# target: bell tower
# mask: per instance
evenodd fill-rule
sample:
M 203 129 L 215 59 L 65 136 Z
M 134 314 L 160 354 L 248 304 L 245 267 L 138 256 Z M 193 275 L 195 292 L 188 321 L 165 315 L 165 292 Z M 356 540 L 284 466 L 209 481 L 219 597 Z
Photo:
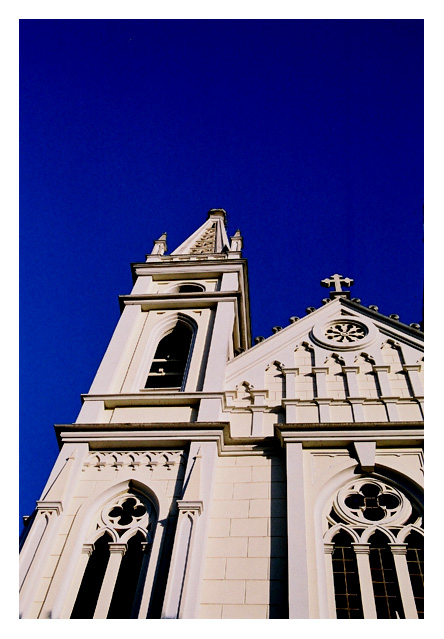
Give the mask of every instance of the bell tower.
M 195 616 L 198 586 L 202 571 L 202 556 L 189 554 L 190 543 L 205 545 L 209 491 L 218 441 L 222 432 L 221 416 L 226 362 L 251 346 L 247 271 L 246 260 L 242 258 L 242 237 L 239 230 L 229 239 L 226 232 L 227 218 L 224 209 L 211 209 L 205 222 L 171 254 L 167 254 L 167 233 L 162 233 L 145 262 L 132 264 L 134 286 L 130 294 L 120 296 L 121 316 L 88 393 L 82 396 L 82 407 L 75 424 L 55 426 L 62 449 L 27 530 L 22 552 L 21 616 L 46 618 L 95 617 Z M 122 611 L 113 592 L 131 571 L 130 564 L 139 576 L 131 579 L 133 594 Z M 63 548 L 56 566 L 50 568 L 51 560 L 60 544 Z M 171 552 L 174 567 L 167 580 Z

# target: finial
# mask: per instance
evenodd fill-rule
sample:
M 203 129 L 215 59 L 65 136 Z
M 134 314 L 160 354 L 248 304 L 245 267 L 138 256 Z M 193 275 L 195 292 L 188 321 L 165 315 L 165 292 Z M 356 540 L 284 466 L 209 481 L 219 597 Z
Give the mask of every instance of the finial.
M 361 304 L 361 299 L 359 298 L 352 298 L 351 302 L 352 301 L 355 302 L 357 304 Z
M 325 279 L 320 282 L 323 287 L 329 288 L 333 286 L 335 287 L 335 291 L 330 291 L 330 298 L 343 297 L 350 298 L 350 291 L 343 291 L 341 285 L 343 284 L 348 287 L 350 287 L 354 284 L 354 280 L 343 276 L 338 274 L 335 274 L 330 277 Z
M 411 327 L 417 330 L 420 330 L 421 329 L 420 324 L 416 323 L 411 323 L 410 326 Z
M 316 309 L 315 307 L 307 307 L 306 309 L 306 313 L 308 314 L 312 313 L 317 310 Z
M 257 344 L 263 341 L 264 341 L 265 338 L 262 336 L 258 336 L 254 338 L 254 343 Z
M 273 329 L 272 330 L 274 334 L 275 334 L 283 329 L 282 328 L 281 326 L 275 326 L 271 328 Z
M 379 307 L 375 305 L 369 305 L 369 309 L 374 311 L 377 312 L 379 311 Z
M 154 244 L 153 249 L 151 253 L 153 255 L 162 255 L 166 252 L 167 248 L 166 240 L 167 234 L 165 231 L 159 238 L 159 239 L 154 241 L 153 244 Z
M 394 320 L 399 321 L 399 315 L 395 314 L 390 314 L 389 317 Z
M 300 318 L 296 316 L 293 316 L 289 318 L 290 323 L 294 323 L 298 321 Z
M 331 298 L 324 298 L 323 297 L 322 302 L 325 306 L 326 304 L 331 302 Z
M 216 209 L 211 209 L 208 211 L 207 218 L 208 219 L 211 217 L 218 216 L 222 216 L 223 218 L 224 224 L 226 228 L 227 224 L 227 214 L 225 210 L 221 208 L 214 208 Z
M 242 250 L 243 246 L 243 239 L 240 230 L 238 229 L 234 235 L 230 238 L 231 240 L 230 251 L 234 252 L 238 252 Z

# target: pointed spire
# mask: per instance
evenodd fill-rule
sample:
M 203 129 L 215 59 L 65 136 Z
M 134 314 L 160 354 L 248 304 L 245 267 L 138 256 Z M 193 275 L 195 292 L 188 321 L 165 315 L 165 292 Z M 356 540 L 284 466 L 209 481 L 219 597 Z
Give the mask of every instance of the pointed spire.
M 167 248 L 166 240 L 167 234 L 165 231 L 160 237 L 159 239 L 154 241 L 153 244 L 154 244 L 153 249 L 151 253 L 151 255 L 162 255 L 166 252 Z
M 214 254 L 222 254 L 227 250 L 229 243 L 226 231 L 226 212 L 222 209 L 211 209 L 208 213 L 206 222 L 176 249 L 170 255 L 198 255 L 203 257 Z

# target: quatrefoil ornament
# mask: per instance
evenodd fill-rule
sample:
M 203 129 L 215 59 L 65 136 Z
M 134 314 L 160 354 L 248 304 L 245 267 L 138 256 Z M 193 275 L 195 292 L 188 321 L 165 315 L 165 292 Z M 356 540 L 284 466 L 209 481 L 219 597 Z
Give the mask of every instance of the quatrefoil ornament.
M 400 505 L 400 500 L 397 495 L 383 492 L 381 487 L 374 484 L 367 483 L 362 485 L 357 493 L 353 493 L 346 497 L 344 501 L 345 505 L 356 514 L 360 511 L 365 519 L 372 521 L 380 521 L 385 518 L 387 513 L 397 509 Z
M 336 500 L 336 509 L 344 518 L 352 522 L 357 522 L 369 524 L 380 523 L 408 518 L 411 512 L 411 505 L 398 490 L 394 488 L 376 480 L 366 480 L 362 479 L 342 489 L 339 493 Z
M 141 524 L 146 520 L 148 515 L 147 508 L 136 496 L 130 495 L 132 496 L 126 496 L 115 502 L 112 506 L 105 511 L 104 516 L 105 523 L 109 523 L 113 528 L 122 529 L 127 529 Z

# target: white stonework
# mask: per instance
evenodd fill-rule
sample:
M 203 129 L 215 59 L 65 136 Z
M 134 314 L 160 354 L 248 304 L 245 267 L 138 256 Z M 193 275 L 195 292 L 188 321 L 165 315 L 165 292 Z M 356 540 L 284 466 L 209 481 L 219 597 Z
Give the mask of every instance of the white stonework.
M 183 618 L 220 619 L 421 617 L 421 560 L 423 460 L 423 335 L 416 325 L 410 327 L 362 305 L 341 288 L 354 282 L 337 274 L 323 280 L 322 285 L 335 288 L 321 306 L 283 328 L 275 327 L 270 338 L 251 341 L 247 271 L 239 231 L 228 241 L 225 211 L 212 209 L 203 225 L 169 255 L 166 234 L 160 236 L 146 262 L 133 265 L 135 283 L 131 294 L 120 297 L 122 315 L 75 423 L 55 426 L 62 450 L 22 538 L 20 561 L 20 614 L 22 618 Z M 390 570 L 395 584 L 387 597 L 380 595 L 376 564 L 380 560 L 382 572 Z M 178 325 L 188 337 L 185 351 L 175 337 Z

